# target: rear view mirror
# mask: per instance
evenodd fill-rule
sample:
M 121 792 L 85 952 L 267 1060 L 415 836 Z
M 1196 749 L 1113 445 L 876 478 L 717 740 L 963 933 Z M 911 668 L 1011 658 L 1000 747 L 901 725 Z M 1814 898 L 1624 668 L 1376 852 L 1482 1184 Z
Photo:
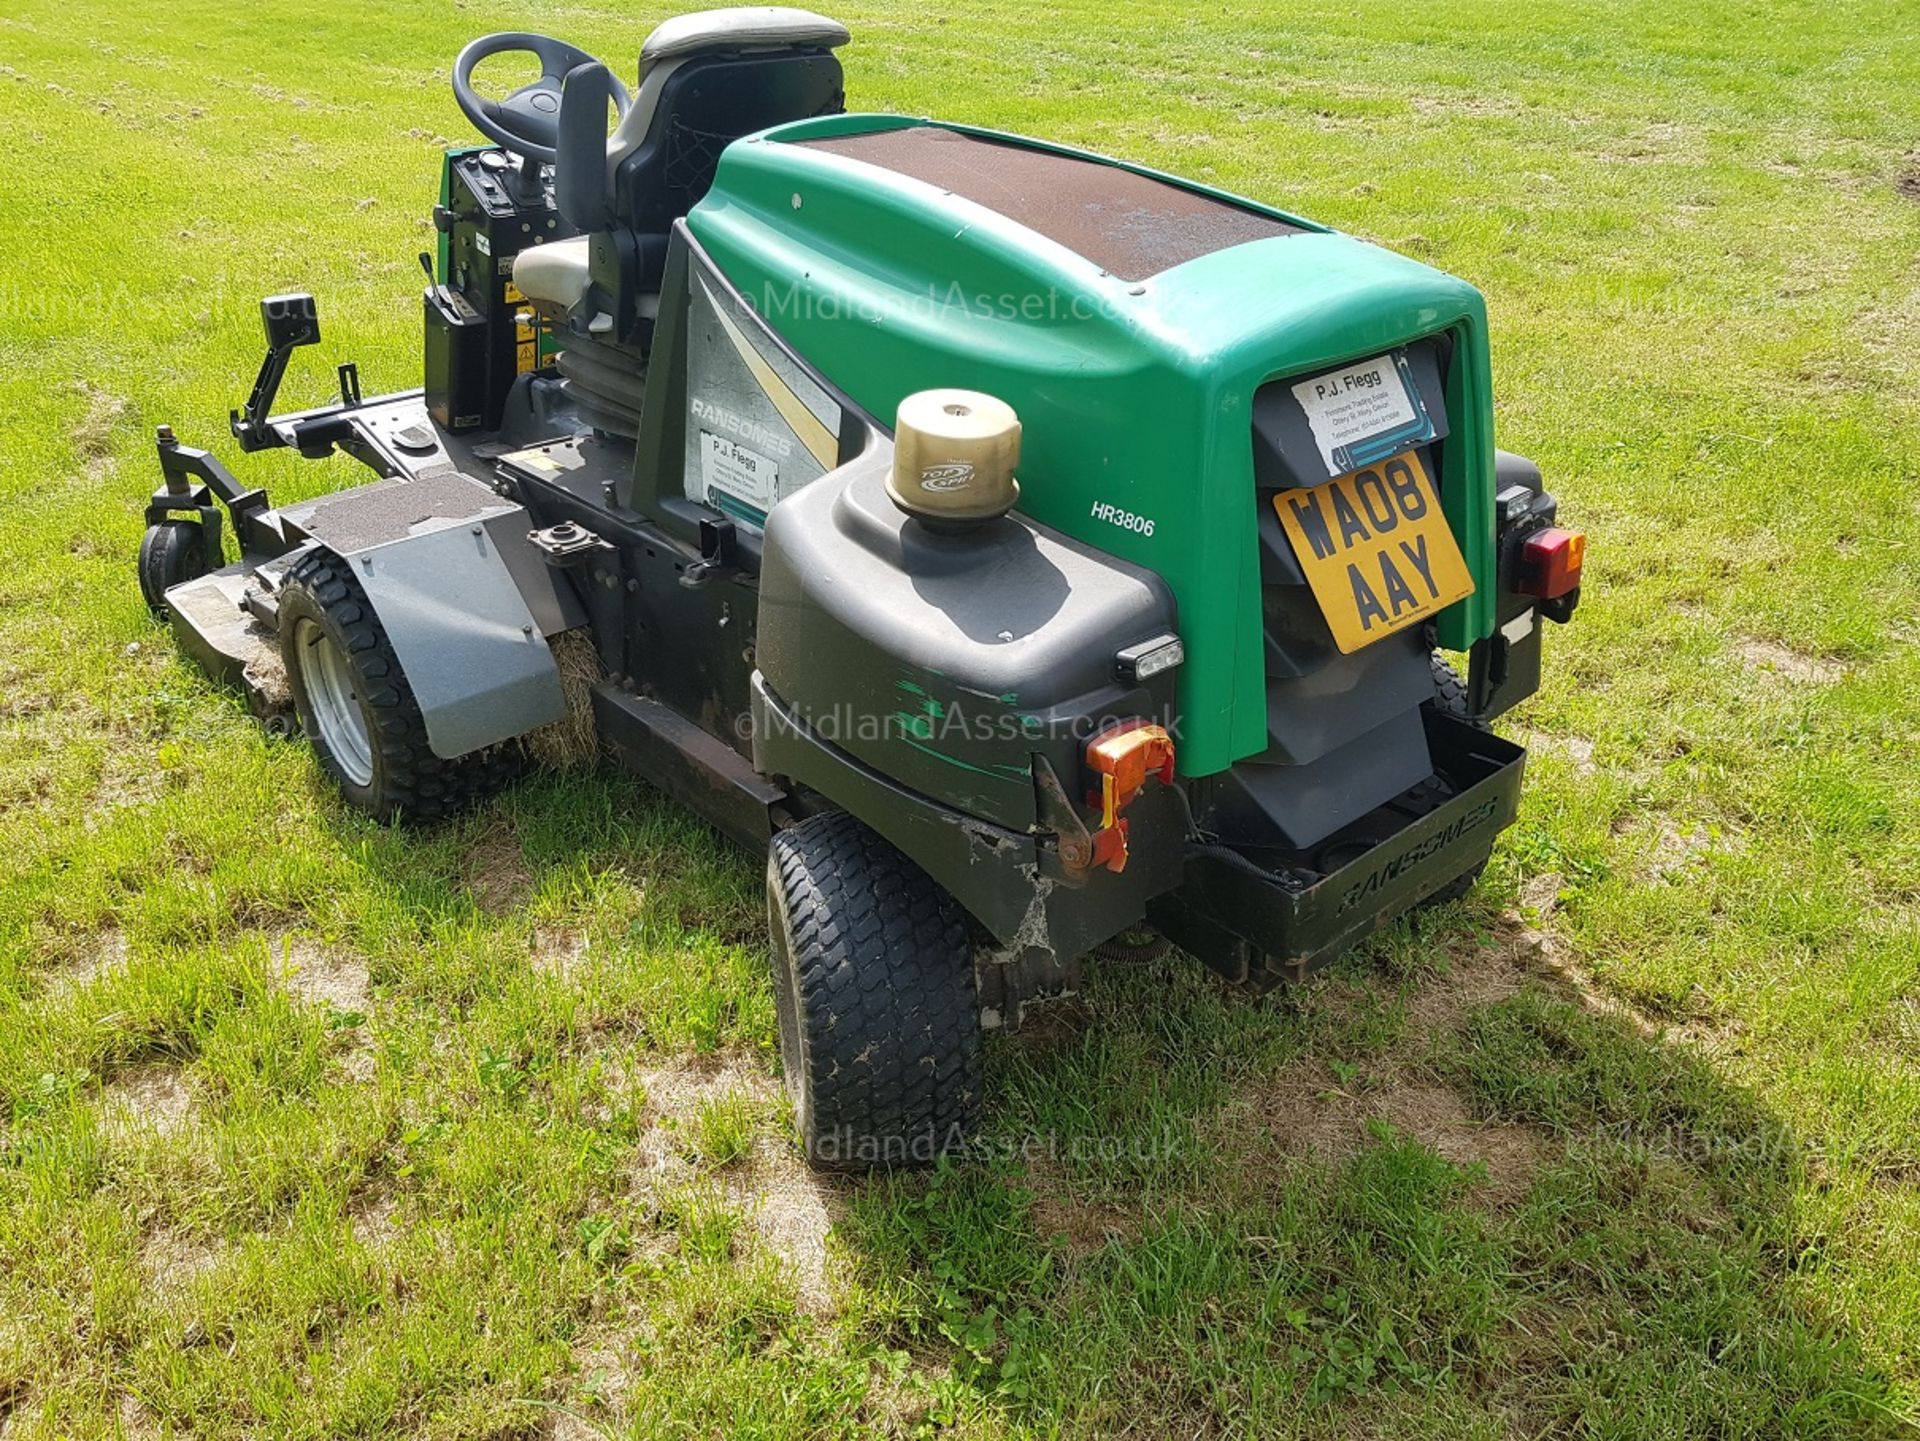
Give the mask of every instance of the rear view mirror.
M 316 304 L 312 295 L 305 293 L 288 293 L 265 297 L 259 304 L 267 343 L 271 350 L 283 350 L 318 343 L 320 335 Z

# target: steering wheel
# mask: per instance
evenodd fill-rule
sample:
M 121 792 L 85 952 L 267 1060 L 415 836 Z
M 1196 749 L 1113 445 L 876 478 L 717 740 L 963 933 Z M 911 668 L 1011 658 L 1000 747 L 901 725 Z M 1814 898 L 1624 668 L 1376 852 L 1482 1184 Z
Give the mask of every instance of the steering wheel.
M 530 32 L 500 32 L 477 38 L 464 47 L 456 59 L 451 80 L 459 108 L 481 133 L 510 152 L 538 162 L 554 163 L 562 83 L 569 71 L 583 64 L 597 63 L 594 57 L 562 41 Z M 498 102 L 484 98 L 472 88 L 472 71 L 483 59 L 508 51 L 532 53 L 541 63 L 540 77 Z M 620 80 L 609 73 L 616 115 L 624 116 L 630 106 L 629 94 Z

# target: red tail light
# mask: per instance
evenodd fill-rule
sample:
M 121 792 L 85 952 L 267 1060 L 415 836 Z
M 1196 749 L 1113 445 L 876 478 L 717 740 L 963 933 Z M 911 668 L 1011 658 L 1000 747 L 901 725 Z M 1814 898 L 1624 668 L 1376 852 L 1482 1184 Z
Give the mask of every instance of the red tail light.
M 1568 594 L 1580 585 L 1586 538 L 1584 533 L 1548 526 L 1529 535 L 1522 542 L 1514 589 L 1520 593 L 1547 599 L 1557 599 Z

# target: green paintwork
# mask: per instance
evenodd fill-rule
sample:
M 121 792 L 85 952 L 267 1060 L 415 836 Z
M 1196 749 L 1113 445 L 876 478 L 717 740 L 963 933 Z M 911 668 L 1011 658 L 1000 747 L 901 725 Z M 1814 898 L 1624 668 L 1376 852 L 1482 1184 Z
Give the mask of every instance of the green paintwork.
M 946 704 L 909 676 L 895 680 L 895 687 L 907 698 L 904 703 L 908 708 L 894 712 L 894 718 L 901 727 L 900 739 L 908 746 L 948 764 L 993 780 L 1012 783 L 1025 789 L 1031 786 L 1030 770 L 1002 765 L 980 766 L 953 754 L 935 742 L 935 725 L 948 715 Z
M 1285 214 L 1310 232 L 1258 241 L 1205 255 L 1137 284 L 1110 277 L 1087 259 L 988 209 L 912 179 L 788 141 L 927 123 L 886 116 L 840 116 L 778 128 L 728 148 L 711 191 L 688 218 L 695 237 L 787 342 L 885 424 L 904 395 L 936 385 L 975 388 L 1006 398 L 1024 422 L 1021 509 L 1037 520 L 1161 574 L 1177 595 L 1187 659 L 1181 681 L 1180 769 L 1191 776 L 1216 772 L 1268 745 L 1250 408 L 1259 385 L 1372 355 L 1417 337 L 1451 329 L 1458 345 L 1446 395 L 1453 437 L 1443 449 L 1442 502 L 1478 590 L 1441 615 L 1440 642 L 1461 650 L 1492 627 L 1492 398 L 1484 300 L 1472 286 L 1417 262 Z M 1105 502 L 1154 521 L 1150 538 L 1092 517 Z

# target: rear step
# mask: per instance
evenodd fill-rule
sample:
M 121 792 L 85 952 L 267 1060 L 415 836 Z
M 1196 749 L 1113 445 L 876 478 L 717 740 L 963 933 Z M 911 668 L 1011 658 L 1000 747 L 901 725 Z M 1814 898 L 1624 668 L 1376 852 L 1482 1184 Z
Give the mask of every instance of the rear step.
M 628 768 L 708 818 L 734 838 L 752 847 L 764 847 L 774 830 L 774 808 L 786 799 L 786 791 L 756 771 L 750 759 L 658 700 L 625 692 L 604 680 L 592 688 L 594 717 L 600 735 Z
M 1525 753 L 1522 748 L 1466 721 L 1427 708 L 1421 713 L 1436 775 L 1339 831 L 1310 851 L 1236 851 L 1220 845 L 1191 852 L 1181 888 L 1149 903 L 1149 917 L 1163 933 L 1227 978 L 1263 986 L 1302 977 L 1487 859 L 1498 836 L 1517 814 Z

